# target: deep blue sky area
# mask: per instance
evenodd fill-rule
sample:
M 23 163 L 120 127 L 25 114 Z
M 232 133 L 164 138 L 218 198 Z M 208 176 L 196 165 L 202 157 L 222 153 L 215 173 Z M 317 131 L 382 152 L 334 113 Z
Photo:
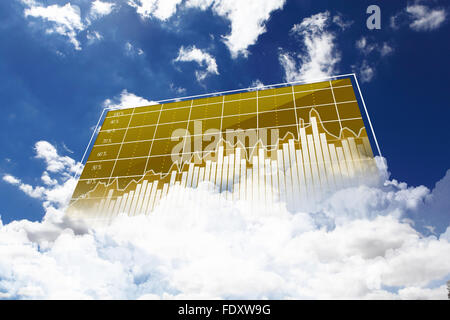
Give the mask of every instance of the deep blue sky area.
M 414 185 L 424 185 L 430 188 L 443 177 L 449 167 L 450 151 L 448 147 L 450 110 L 449 64 L 450 48 L 449 5 L 447 1 L 316 1 L 300 0 L 286 1 L 281 9 L 270 12 L 270 18 L 264 20 L 265 31 L 246 47 L 247 54 L 240 52 L 234 57 L 224 38 L 232 31 L 232 18 L 208 8 L 187 8 L 183 1 L 167 19 L 162 19 L 154 12 L 143 18 L 127 1 L 104 0 L 115 4 L 110 12 L 92 15 L 92 2 L 87 0 L 29 1 L 0 1 L 0 103 L 1 107 L 0 130 L 0 176 L 10 174 L 33 186 L 42 185 L 41 175 L 45 168 L 44 161 L 35 158 L 34 144 L 43 139 L 55 146 L 60 154 L 80 160 L 106 100 L 119 103 L 122 90 L 148 100 L 158 100 L 248 87 L 259 81 L 266 85 L 288 81 L 288 75 L 280 58 L 284 53 L 290 56 L 298 73 L 308 61 L 308 49 L 304 35 L 291 31 L 293 26 L 314 15 L 328 12 L 328 20 L 322 30 L 312 35 L 312 40 L 331 37 L 324 45 L 332 46 L 330 60 L 337 58 L 330 66 L 322 64 L 324 74 L 357 73 L 383 156 L 387 159 L 392 178 Z M 3 222 L 19 219 L 39 220 L 44 213 L 39 199 L 31 198 L 9 183 L 0 181 L 0 193 L 3 200 L 0 212 Z M 215 61 L 217 72 L 208 69 L 209 60 L 175 61 L 182 47 L 190 49 L 194 46 Z M 381 30 L 370 30 L 366 27 L 367 7 L 375 3 L 381 8 Z M 40 14 L 45 10 L 25 12 L 34 8 L 67 8 L 69 2 L 74 14 L 62 21 Z M 443 19 L 425 20 L 434 9 Z M 195 76 L 199 72 L 207 72 L 203 80 Z M 76 29 L 77 15 L 82 26 Z M 79 49 L 73 44 L 74 38 L 79 44 Z M 358 45 L 364 38 L 365 46 Z M 100 37 L 92 38 L 95 31 Z

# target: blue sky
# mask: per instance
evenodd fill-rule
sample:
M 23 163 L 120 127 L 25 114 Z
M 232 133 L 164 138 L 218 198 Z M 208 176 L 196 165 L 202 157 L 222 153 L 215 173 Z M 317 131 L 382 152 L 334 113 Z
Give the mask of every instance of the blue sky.
M 446 146 L 449 138 L 447 122 L 450 115 L 448 107 L 449 41 L 448 4 L 444 1 L 353 1 L 350 6 L 348 1 L 264 1 L 264 7 L 230 1 L 155 1 L 16 0 L 0 2 L 0 39 L 0 95 L 3 115 L 0 120 L 0 174 L 19 177 L 21 182 L 33 186 L 45 185 L 41 177 L 45 167 L 44 160 L 36 159 L 35 142 L 47 141 L 57 149 L 58 155 L 80 160 L 102 108 L 106 105 L 133 101 L 142 102 L 246 87 L 260 83 L 271 84 L 320 76 L 356 72 L 363 92 L 383 154 L 387 159 L 391 177 L 412 185 L 424 185 L 431 189 L 446 174 L 450 152 Z M 1 182 L 0 191 L 3 199 L 2 218 L 5 222 L 23 218 L 38 220 L 43 217 L 42 201 L 17 190 L 11 183 Z M 381 9 L 381 30 L 369 30 L 366 26 L 366 10 L 369 4 L 378 4 Z M 294 26 L 301 23 L 309 18 L 310 32 L 296 31 Z
M 0 299 L 104 299 L 187 299 L 191 298 L 278 299 L 447 299 L 446 283 L 450 275 L 450 174 L 448 142 L 449 96 L 449 1 L 435 0 L 388 1 L 234 0 L 0 0 L 0 102 L 2 113 L 0 120 Z M 226 201 L 207 188 L 188 189 L 185 202 L 167 200 L 149 216 L 120 216 L 105 228 L 89 228 L 63 216 L 76 182 L 72 177 L 82 166 L 79 162 L 103 108 L 141 106 L 157 100 L 299 80 L 304 80 L 347 73 L 357 75 L 387 167 L 380 166 L 379 184 L 348 187 L 329 195 L 311 212 L 290 212 L 281 206 L 279 212 L 269 212 L 263 205 L 255 209 L 261 215 L 254 215 L 246 203 Z M 381 30 L 370 30 L 366 27 L 367 7 L 376 3 L 381 9 Z

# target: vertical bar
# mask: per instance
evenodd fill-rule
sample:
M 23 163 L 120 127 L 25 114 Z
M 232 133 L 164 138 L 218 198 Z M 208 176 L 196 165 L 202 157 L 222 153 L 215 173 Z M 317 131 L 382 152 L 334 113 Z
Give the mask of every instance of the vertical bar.
M 206 181 L 210 181 L 211 183 L 211 160 L 207 160 L 206 163 L 205 172 L 205 176 L 204 180 Z
M 314 183 L 312 179 L 312 173 L 309 156 L 308 147 L 306 136 L 306 132 L 305 128 L 300 128 L 301 146 L 302 153 L 303 159 L 304 172 L 305 174 L 306 188 L 312 192 L 314 192 Z
M 300 194 L 301 202 L 306 202 L 309 193 L 307 184 L 306 183 L 304 169 L 304 163 L 301 150 L 296 150 L 296 154 L 297 158 L 296 157 L 297 162 L 297 166 L 299 177 L 299 182 Z M 302 203 L 299 204 L 302 205 Z
M 229 157 L 228 176 L 228 186 L 227 188 L 230 192 L 230 194 L 227 193 L 227 198 L 228 196 L 231 200 L 232 199 L 234 180 L 234 162 L 235 156 L 234 154 L 230 154 Z
M 336 149 L 334 144 L 329 144 L 330 155 L 332 164 L 334 178 L 336 183 L 336 187 L 338 188 L 343 186 L 342 176 L 341 171 L 339 167 L 339 162 L 337 156 Z
M 279 177 L 278 171 L 277 160 L 273 160 L 271 161 L 272 165 L 271 167 L 272 171 L 272 190 L 273 194 L 272 195 L 272 199 L 273 203 L 274 203 L 280 199 L 276 199 L 281 197 L 280 194 L 278 185 Z
M 205 171 L 205 167 L 200 167 L 199 173 L 198 184 L 202 183 L 204 180 Z
M 265 186 L 265 176 L 264 178 L 265 172 L 265 167 L 264 158 L 265 160 L 264 153 L 264 147 L 263 147 L 259 149 L 259 156 L 258 160 L 259 172 L 259 197 L 260 201 L 265 203 L 265 193 L 266 195 Z
M 128 216 L 130 212 L 130 208 L 133 200 L 134 193 L 134 190 L 131 190 L 128 195 L 127 203 L 125 208 L 124 211 Z
M 155 198 L 158 190 L 157 189 L 159 182 L 160 181 L 156 180 L 153 182 L 153 186 L 151 195 L 148 209 L 147 214 L 148 214 L 153 211 L 153 210 L 155 207 Z
M 220 193 L 221 188 L 222 178 L 222 171 L 223 158 L 224 150 L 223 146 L 219 146 L 218 156 L 217 163 L 216 183 L 217 186 Z
M 319 190 L 321 186 L 321 184 L 316 161 L 312 135 L 308 134 L 307 137 L 309 152 L 312 175 L 316 192 L 316 194 Z
M 349 170 L 348 172 L 347 164 L 343 151 L 342 147 L 337 147 L 336 149 L 339 163 L 340 169 L 343 179 L 343 183 L 344 185 L 348 185 L 350 181 Z
M 253 168 L 248 168 L 247 171 L 247 178 L 246 182 L 247 188 L 247 200 L 253 200 L 253 196 L 252 187 L 253 189 L 252 174 Z
M 253 156 L 253 166 L 252 170 L 253 175 L 252 179 L 253 197 L 252 197 L 254 202 L 255 201 L 259 200 L 258 193 L 259 189 L 258 180 L 258 158 L 257 156 Z
M 355 171 L 353 161 L 350 150 L 347 140 L 343 139 L 341 142 L 342 144 L 342 148 L 344 152 L 345 158 L 346 159 L 345 161 L 347 165 L 348 170 L 348 174 L 352 180 L 355 176 Z
M 122 196 L 120 196 L 116 198 L 116 203 L 112 213 L 113 218 L 114 217 L 118 215 L 120 206 L 121 206 L 122 198 Z
M 324 157 L 325 166 L 326 170 L 327 178 L 330 188 L 331 186 L 334 190 L 336 188 L 336 184 L 334 178 L 333 172 L 332 165 L 328 148 L 328 144 L 326 138 L 326 134 L 321 132 L 320 137 L 321 142 L 322 146 L 322 149 Z
M 211 167 L 211 169 L 210 180 L 212 184 L 212 188 L 214 189 L 216 184 L 215 180 L 216 176 L 217 166 L 216 162 L 212 162 Z
M 152 183 L 148 183 L 147 186 L 144 197 L 144 199 L 141 210 L 142 213 L 145 214 L 147 213 L 147 209 L 150 198 L 151 190 L 153 185 Z
M 286 201 L 289 208 L 292 206 L 293 202 L 293 194 L 292 175 L 290 165 L 290 161 L 289 154 L 288 145 L 287 143 L 283 143 L 283 153 L 284 165 L 284 169 L 286 184 Z
M 135 211 L 137 203 L 139 200 L 140 190 L 142 186 L 141 184 L 137 184 L 136 186 L 134 195 L 130 209 L 129 215 L 131 216 L 135 215 Z
M 247 180 L 246 173 L 247 169 L 246 168 L 246 160 L 245 158 L 240 160 L 241 162 L 240 169 L 241 167 L 241 174 L 239 186 L 240 194 L 240 198 L 241 200 L 245 200 L 247 199 L 246 194 L 246 184 Z
M 277 150 L 277 163 L 279 180 L 278 184 L 279 184 L 280 202 L 286 202 L 287 199 L 286 194 L 286 184 L 284 175 L 284 171 L 283 156 L 282 150 Z
M 139 214 L 142 213 L 142 206 L 145 199 L 145 194 L 148 183 L 147 179 L 142 182 L 142 185 L 139 198 L 138 205 L 137 205 L 135 214 Z
M 194 163 L 190 163 L 189 166 L 187 180 L 186 188 L 188 188 L 192 187 L 192 182 L 194 166 Z
M 227 182 L 228 164 L 228 160 L 229 160 L 228 156 L 224 156 L 223 163 L 223 165 L 221 177 L 221 181 L 222 181 L 220 190 L 223 192 L 227 190 Z
M 118 214 L 123 213 L 124 213 L 125 208 L 127 201 L 128 197 L 128 193 L 126 193 L 122 195 L 122 200 L 120 205 Z
M 293 205 L 297 208 L 299 204 L 300 192 L 300 186 L 299 181 L 298 170 L 296 161 L 296 157 L 294 141 L 295 140 L 291 139 L 288 142 L 289 146 L 290 166 L 292 174 L 293 196 Z
M 265 186 L 265 203 L 269 210 L 272 210 L 273 203 L 272 178 L 272 174 L 271 170 L 270 159 L 264 159 L 265 163 L 265 177 L 266 181 Z
M 317 121 L 315 117 L 311 117 L 311 121 L 313 136 L 314 145 L 316 153 L 317 164 L 319 171 L 322 188 L 327 188 L 328 186 L 328 182 L 327 180 L 325 168 L 323 155 L 322 151 L 321 144 L 319 137 Z
M 192 187 L 195 188 L 198 186 L 198 181 L 199 171 L 199 167 L 197 166 L 195 166 L 193 176 Z
M 235 161 L 234 176 L 235 180 L 234 182 L 233 197 L 234 201 L 239 199 L 240 191 L 241 171 L 240 173 L 241 153 L 241 148 L 237 148 L 236 150 Z

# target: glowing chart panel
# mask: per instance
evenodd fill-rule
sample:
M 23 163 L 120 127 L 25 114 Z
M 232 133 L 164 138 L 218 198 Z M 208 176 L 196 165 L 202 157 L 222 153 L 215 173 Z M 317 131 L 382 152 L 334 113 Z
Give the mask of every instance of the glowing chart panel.
M 182 198 L 184 190 L 204 184 L 230 200 L 258 201 L 270 207 L 281 201 L 289 208 L 301 208 L 303 204 L 319 199 L 323 194 L 368 178 L 377 172 L 370 142 L 350 77 L 343 79 L 257 90 L 243 92 L 119 110 L 111 110 L 107 113 L 74 192 L 69 209 L 70 214 L 96 219 L 110 219 L 122 212 L 129 215 L 150 214 L 170 192 L 176 197 Z

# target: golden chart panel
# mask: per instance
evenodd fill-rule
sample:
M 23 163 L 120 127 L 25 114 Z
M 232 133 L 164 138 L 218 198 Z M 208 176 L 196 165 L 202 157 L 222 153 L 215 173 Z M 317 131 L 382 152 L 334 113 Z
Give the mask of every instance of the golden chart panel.
M 350 77 L 343 79 L 245 92 L 118 110 L 112 110 L 107 113 L 72 197 L 71 212 L 95 212 L 99 215 L 113 216 L 121 212 L 129 214 L 150 213 L 173 186 L 192 188 L 203 182 L 209 182 L 220 192 L 228 191 L 232 199 L 260 200 L 269 198 L 268 189 L 280 199 L 294 205 L 322 190 L 330 190 L 374 171 L 373 154 Z M 265 195 L 253 192 L 264 188 Z

